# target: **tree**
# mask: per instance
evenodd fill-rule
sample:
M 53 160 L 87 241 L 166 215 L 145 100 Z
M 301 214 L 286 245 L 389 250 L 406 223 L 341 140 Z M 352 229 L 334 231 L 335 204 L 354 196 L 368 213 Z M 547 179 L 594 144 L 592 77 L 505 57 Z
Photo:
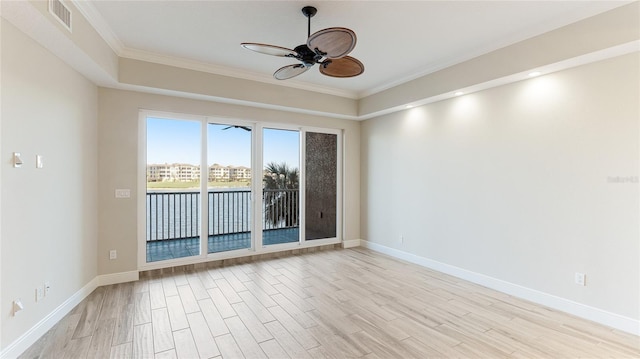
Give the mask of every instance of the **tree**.
M 297 168 L 291 168 L 285 163 L 279 163 L 271 162 L 266 165 L 263 180 L 265 211 L 265 220 L 272 224 L 276 228 L 283 223 L 285 227 L 294 227 L 298 225 L 298 220 L 299 216 L 298 205 L 299 174 Z

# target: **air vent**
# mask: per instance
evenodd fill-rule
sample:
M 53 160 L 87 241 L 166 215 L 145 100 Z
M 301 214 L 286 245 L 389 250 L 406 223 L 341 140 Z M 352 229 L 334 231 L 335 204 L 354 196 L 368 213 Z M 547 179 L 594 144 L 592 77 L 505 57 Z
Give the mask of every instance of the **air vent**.
M 49 0 L 49 12 L 65 27 L 71 32 L 72 29 L 71 24 L 72 16 L 71 12 L 68 7 L 64 5 L 64 3 L 60 0 Z

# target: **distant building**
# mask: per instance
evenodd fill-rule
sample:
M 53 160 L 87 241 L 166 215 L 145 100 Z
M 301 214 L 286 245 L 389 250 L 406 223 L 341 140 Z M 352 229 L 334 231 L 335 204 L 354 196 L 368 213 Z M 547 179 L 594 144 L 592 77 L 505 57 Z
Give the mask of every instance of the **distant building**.
M 223 166 L 218 164 L 214 164 L 209 167 L 209 181 L 224 181 L 247 180 L 251 180 L 251 169 L 243 166 Z
M 149 164 L 146 171 L 147 177 L 147 182 L 191 182 L 199 180 L 201 175 L 200 166 L 189 164 L 178 163 L 170 164 Z M 251 180 L 251 169 L 243 166 L 223 166 L 218 164 L 214 164 L 208 168 L 208 181 L 226 181 L 247 180 Z

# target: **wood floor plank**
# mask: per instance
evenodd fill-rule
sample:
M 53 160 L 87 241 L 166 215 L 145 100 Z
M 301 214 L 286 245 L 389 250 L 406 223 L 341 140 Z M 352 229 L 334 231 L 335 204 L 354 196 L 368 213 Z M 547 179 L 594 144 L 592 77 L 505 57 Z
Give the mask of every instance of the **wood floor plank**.
M 241 292 L 247 290 L 242 281 L 239 280 L 235 274 L 235 272 L 228 268 L 227 268 L 221 272 L 223 276 L 236 293 Z
M 254 280 L 249 281 L 244 283 L 245 287 L 267 308 L 278 305 L 271 299 L 271 295 L 280 293 L 270 284 L 266 282 L 261 282 L 258 278 L 258 281 Z
M 153 334 L 154 352 L 157 353 L 166 351 L 174 348 L 174 345 L 171 327 L 167 308 L 160 308 L 152 310 L 152 324 Z
M 186 277 L 186 273 L 183 271 L 176 271 L 178 272 L 174 272 L 172 276 L 174 280 L 176 286 L 188 285 L 189 284 L 187 279 Z
M 174 339 L 176 348 L 175 347 L 176 353 L 178 358 L 202 358 L 199 354 L 190 328 L 186 328 L 173 332 Z
M 110 354 L 110 348 L 112 344 L 112 340 L 116 323 L 116 319 L 112 318 L 100 319 L 97 323 L 96 328 L 92 336 L 88 352 L 87 357 L 92 358 L 109 358 Z
M 162 280 L 163 290 L 166 298 L 167 297 L 178 295 L 178 293 L 177 288 L 175 284 L 175 281 L 172 275 L 165 275 L 167 276 L 163 276 Z
M 225 334 L 215 338 L 216 343 L 220 351 L 223 358 L 245 358 L 243 352 L 241 351 L 232 334 Z
M 313 335 L 323 347 L 325 349 L 335 357 L 360 357 L 365 355 L 371 351 L 364 347 L 354 340 L 344 335 L 337 335 L 324 328 L 325 327 L 319 325 L 307 329 L 307 331 Z
M 262 350 L 258 343 L 251 334 L 242 321 L 238 316 L 235 316 L 230 318 L 226 318 L 225 322 L 243 354 L 247 358 L 266 358 L 265 354 Z
M 266 323 L 275 320 L 273 316 L 263 304 L 263 303 L 254 296 L 251 292 L 247 291 L 242 292 L 238 293 L 244 302 L 262 323 Z
M 105 290 L 104 296 L 100 310 L 100 314 L 97 320 L 111 319 L 115 319 L 118 315 L 118 311 L 120 307 L 120 287 L 116 284 L 103 287 Z
M 271 285 L 280 283 L 273 275 L 268 272 L 261 269 L 261 267 L 254 265 L 255 272 L 247 274 L 247 277 L 251 280 L 255 282 L 256 281 L 262 281 Z
M 157 359 L 178 359 L 175 349 L 171 349 L 169 350 L 163 352 L 157 353 L 156 353 L 154 358 Z
M 179 294 L 185 313 L 191 313 L 196 312 L 200 310 L 198 304 L 197 300 L 194 294 L 190 285 L 186 285 L 182 286 L 178 286 L 178 290 Z
M 180 296 L 172 296 L 166 298 L 167 306 L 171 327 L 173 331 L 188 328 L 188 321 L 181 301 Z
M 205 290 L 208 289 L 216 287 L 215 281 L 213 279 L 209 274 L 208 271 L 202 270 L 203 271 L 198 271 L 197 274 L 198 275 L 201 282 L 201 283 L 205 289 Z
M 291 358 L 300 359 L 311 358 L 307 352 L 303 347 L 283 326 L 280 322 L 274 320 L 274 321 L 265 324 L 265 326 L 270 332 L 277 341 L 288 354 Z
M 300 296 L 299 291 L 294 292 L 287 286 L 283 284 L 278 284 L 273 286 L 280 294 L 286 298 L 293 304 L 302 312 L 306 312 L 314 309 L 313 305 L 304 299 L 309 298 L 309 295 L 305 293 L 304 296 Z
M 187 274 L 187 279 L 192 292 L 196 300 L 199 300 L 209 298 L 209 296 L 204 285 L 203 284 L 197 272 Z
M 150 307 L 152 310 L 166 307 L 165 294 L 162 281 L 157 281 L 149 284 Z
M 229 283 L 226 278 L 225 278 L 215 280 L 216 284 L 226 299 L 230 304 L 241 302 L 242 300 L 237 293 Z
M 300 310 L 297 306 L 288 299 L 281 294 L 276 295 L 272 296 L 272 299 L 283 309 L 293 317 L 299 324 L 305 328 L 313 327 L 318 324 L 304 312 Z
M 229 333 L 228 329 L 223 319 L 218 310 L 211 299 L 205 299 L 198 302 L 202 313 L 208 325 L 208 327 L 212 335 L 215 337 Z
M 105 288 L 99 287 L 91 293 L 88 297 L 75 331 L 72 338 L 76 339 L 91 336 L 95 328 L 96 323 L 99 317 L 104 297 Z
M 187 316 L 193 337 L 195 343 L 199 354 L 201 358 L 212 358 L 220 355 L 220 352 L 216 344 L 206 321 L 202 313 L 200 312 L 187 314 Z
M 112 359 L 129 359 L 133 357 L 133 346 L 132 342 L 128 342 L 126 343 L 125 343 L 113 346 L 110 349 L 110 353 L 109 358 Z
M 314 337 L 280 306 L 277 306 L 269 308 L 270 311 L 282 326 L 286 328 L 295 339 L 307 350 L 318 346 L 319 342 Z
M 133 324 L 135 312 L 135 304 L 126 304 L 121 306 L 116 321 L 113 338 L 112 345 L 117 345 L 133 341 L 133 330 L 134 324 Z
M 247 264 L 240 264 L 242 265 L 238 265 L 230 267 L 229 270 L 232 271 L 236 278 L 241 282 L 246 282 L 252 279 L 246 274 L 250 273 L 254 273 L 253 267 Z
M 223 294 L 220 289 L 216 287 L 208 290 L 208 292 L 222 318 L 227 318 L 235 316 L 236 314 L 231 305 Z
M 133 344 L 133 358 L 139 359 L 146 358 L 150 358 L 154 357 L 153 338 L 153 331 L 151 323 L 145 323 L 134 327 Z
M 286 352 L 280 345 L 276 340 L 273 339 L 260 343 L 260 346 L 268 358 L 280 358 L 285 359 L 290 357 Z
M 61 358 L 64 354 L 66 348 L 73 336 L 79 320 L 81 316 L 81 312 L 75 312 L 73 311 L 68 314 L 55 326 L 49 330 L 47 335 L 40 339 L 33 346 L 41 348 L 32 354 L 30 350 L 27 350 L 25 354 L 25 358 Z
M 149 292 L 147 291 L 145 292 L 140 292 L 136 293 L 134 317 L 134 325 L 139 325 L 151 322 L 151 305 L 150 301 Z
M 270 333 L 262 323 L 254 314 L 244 302 L 240 302 L 232 305 L 235 311 L 246 327 L 258 343 L 264 342 L 273 338 Z
M 77 339 L 72 339 L 66 349 L 64 354 L 63 359 L 72 359 L 83 358 L 87 357 L 87 355 L 92 337 L 90 336 L 84 336 L 86 337 L 81 337 Z

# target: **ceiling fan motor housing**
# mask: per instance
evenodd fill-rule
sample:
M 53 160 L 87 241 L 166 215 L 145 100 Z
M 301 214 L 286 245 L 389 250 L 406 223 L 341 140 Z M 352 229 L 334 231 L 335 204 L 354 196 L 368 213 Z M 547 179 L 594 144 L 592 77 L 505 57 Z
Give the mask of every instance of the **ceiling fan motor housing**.
M 322 59 L 322 55 L 320 55 L 310 49 L 306 44 L 298 45 L 294 50 L 298 55 L 296 58 L 302 62 L 305 66 L 310 67 L 317 63 Z

